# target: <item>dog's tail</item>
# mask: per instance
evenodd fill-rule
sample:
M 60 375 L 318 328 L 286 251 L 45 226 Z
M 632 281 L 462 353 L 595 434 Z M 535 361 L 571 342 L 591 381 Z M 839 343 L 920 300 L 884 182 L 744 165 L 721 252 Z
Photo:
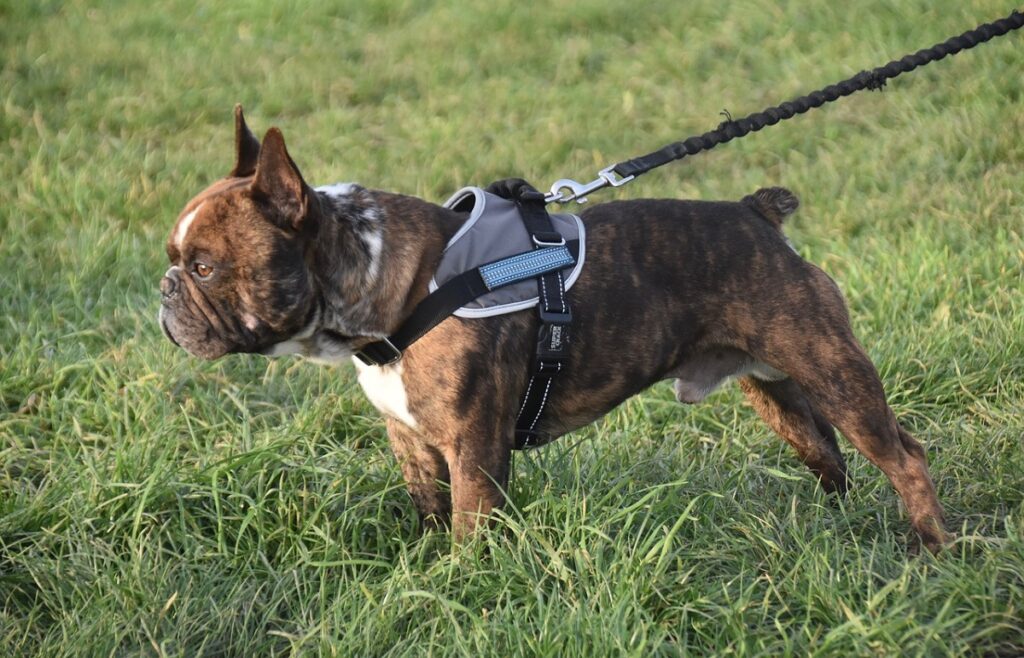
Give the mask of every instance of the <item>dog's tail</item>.
M 795 211 L 799 205 L 798 197 L 787 189 L 780 187 L 761 188 L 754 193 L 743 198 L 741 202 L 749 206 L 780 231 L 784 219 Z

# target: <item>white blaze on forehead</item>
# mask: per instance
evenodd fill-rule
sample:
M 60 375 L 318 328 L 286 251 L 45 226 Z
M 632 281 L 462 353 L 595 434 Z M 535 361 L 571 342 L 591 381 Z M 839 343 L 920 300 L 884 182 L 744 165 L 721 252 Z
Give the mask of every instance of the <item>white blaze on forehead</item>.
M 408 408 L 408 399 L 402 380 L 403 364 L 399 362 L 395 364 L 383 366 L 369 366 L 363 363 L 358 358 L 352 357 L 358 372 L 358 381 L 371 402 L 382 414 L 396 419 L 414 429 L 418 426 Z
M 184 241 L 186 234 L 194 221 L 199 211 L 205 203 L 204 200 L 193 210 L 180 220 L 175 230 L 173 241 L 176 247 L 180 249 Z

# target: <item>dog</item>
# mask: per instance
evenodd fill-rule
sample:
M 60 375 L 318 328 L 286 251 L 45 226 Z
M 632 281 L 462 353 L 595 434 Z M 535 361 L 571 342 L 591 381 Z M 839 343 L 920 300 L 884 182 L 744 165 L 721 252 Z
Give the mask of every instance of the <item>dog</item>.
M 539 322 L 538 314 L 527 310 L 485 318 L 448 317 L 411 346 L 392 365 L 368 366 L 351 357 L 362 347 L 394 332 L 423 298 L 447 243 L 466 220 L 466 215 L 416 198 L 345 184 L 311 189 L 288 153 L 282 132 L 272 127 L 260 143 L 247 126 L 240 106 L 235 107 L 235 164 L 231 172 L 188 201 L 166 244 L 171 266 L 161 281 L 160 325 L 169 339 L 195 356 L 213 360 L 230 353 L 296 355 L 324 365 L 355 361 L 361 386 L 386 419 L 389 439 L 424 527 L 449 527 L 457 542 L 466 537 L 502 503 L 514 441 L 515 419 L 528 382 Z M 842 294 L 828 275 L 796 254 L 782 232 L 782 222 L 799 204 L 792 192 L 772 187 L 735 202 L 660 200 L 615 201 L 587 207 L 581 214 L 588 241 L 585 266 L 569 293 L 574 317 L 566 370 L 553 385 L 535 431 L 547 441 L 593 422 L 631 396 L 661 380 L 672 379 L 679 402 L 698 403 L 726 379 L 735 378 L 754 409 L 793 448 L 827 492 L 844 493 L 848 486 L 847 468 L 837 443 L 834 427 L 887 476 L 899 494 L 924 545 L 935 552 L 950 540 L 921 445 L 899 424 L 885 399 L 878 373 L 852 333 Z

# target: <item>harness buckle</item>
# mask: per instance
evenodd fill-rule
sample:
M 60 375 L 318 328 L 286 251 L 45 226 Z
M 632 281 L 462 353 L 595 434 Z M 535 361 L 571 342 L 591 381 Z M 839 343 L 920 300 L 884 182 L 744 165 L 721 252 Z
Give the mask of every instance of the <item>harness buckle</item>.
M 354 354 L 363 364 L 370 366 L 382 366 L 391 364 L 396 362 L 402 357 L 402 353 L 386 336 L 378 341 L 366 345 Z
M 538 330 L 535 357 L 535 374 L 551 375 L 560 371 L 562 366 L 568 357 L 570 338 L 570 328 L 568 324 L 554 324 L 542 323 Z
M 567 308 L 565 312 L 548 311 L 544 309 L 543 304 L 538 307 L 540 320 L 543 324 L 547 324 L 563 326 L 571 324 L 572 320 L 572 312 Z

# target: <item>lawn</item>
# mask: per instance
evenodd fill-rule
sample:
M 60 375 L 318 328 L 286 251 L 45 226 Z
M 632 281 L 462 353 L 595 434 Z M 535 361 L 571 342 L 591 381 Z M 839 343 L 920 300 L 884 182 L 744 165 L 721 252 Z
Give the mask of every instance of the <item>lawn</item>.
M 594 194 L 590 202 L 648 196 L 735 200 L 763 185 L 785 185 L 799 194 L 803 205 L 786 229 L 802 254 L 836 277 L 848 300 L 854 328 L 877 365 L 897 416 L 925 445 L 956 543 L 940 556 L 913 554 L 914 534 L 888 481 L 844 442 L 855 486 L 842 502 L 829 501 L 794 455 L 729 386 L 698 407 L 682 407 L 662 383 L 596 423 L 544 449 L 517 455 L 509 505 L 494 528 L 453 551 L 445 534 L 421 537 L 381 420 L 357 387 L 353 371 L 247 355 L 203 363 L 168 343 L 156 324 L 164 241 L 186 199 L 232 167 L 232 105 L 242 101 L 254 130 L 280 126 L 306 179 L 318 184 L 351 180 L 440 202 L 457 188 L 516 174 L 545 187 L 558 178 L 592 179 L 599 168 L 716 126 L 723 108 L 740 117 L 1008 14 L 1010 7 L 993 0 L 758 1 L 753 0 L 524 2 L 471 0 L 167 2 L 0 0 L 0 655 L 672 656 L 677 655 L 1018 656 L 1024 650 L 1024 34 L 1011 35 L 720 148 L 653 172 L 621 189 Z

